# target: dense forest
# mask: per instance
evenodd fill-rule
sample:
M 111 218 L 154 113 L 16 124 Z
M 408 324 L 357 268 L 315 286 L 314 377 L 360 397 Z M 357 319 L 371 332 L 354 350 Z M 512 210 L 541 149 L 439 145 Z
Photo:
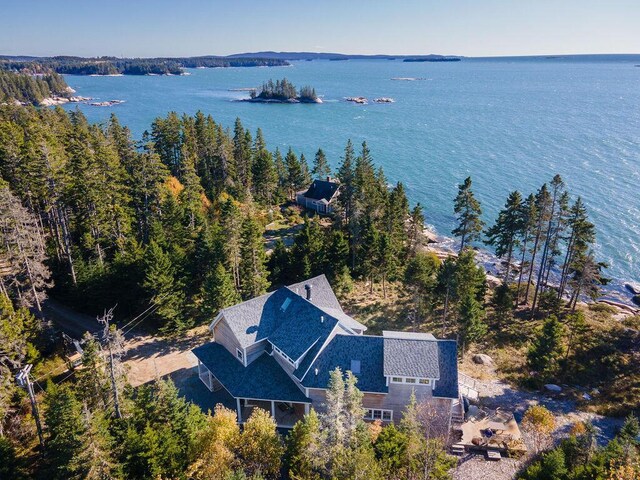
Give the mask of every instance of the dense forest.
M 6 71 L 0 69 L 0 104 L 18 102 L 31 105 L 38 105 L 43 99 L 55 96 L 66 96 L 70 94 L 69 88 L 62 76 L 54 72 L 50 72 L 40 75 L 35 75 Z
M 15 58 L 7 56 L 0 56 L 0 68 L 37 73 L 44 71 L 54 71 L 60 74 L 89 75 L 109 75 L 122 74 L 126 75 L 171 74 L 178 75 L 183 73 L 183 68 L 212 67 L 244 67 L 267 66 L 285 66 L 289 63 L 283 60 L 263 58 L 232 58 L 211 56 L 175 58 L 127 58 L 105 57 L 88 58 L 67 56 L 47 57 L 35 57 L 27 59 L 21 57 Z
M 240 433 L 233 412 L 219 409 L 213 418 L 182 399 L 169 381 L 134 389 L 129 387 L 121 364 L 123 333 L 116 326 L 141 313 L 141 326 L 160 335 L 179 336 L 194 325 L 208 322 L 220 309 L 280 286 L 324 272 L 338 292 L 346 296 L 357 280 L 386 297 L 393 290 L 407 292 L 412 328 L 436 330 L 439 336 L 458 339 L 461 353 L 495 345 L 524 348 L 526 365 L 518 365 L 518 381 L 533 388 L 554 380 L 596 388 L 618 414 L 639 407 L 640 365 L 637 359 L 640 336 L 637 327 L 606 326 L 580 300 L 598 296 L 605 266 L 594 257 L 595 229 L 580 198 L 572 198 L 559 175 L 530 195 L 511 192 L 495 222 L 485 226 L 470 177 L 461 183 L 453 206 L 460 251 L 442 260 L 424 249 L 425 214 L 421 205 L 410 206 L 403 184 L 390 185 L 382 169 L 376 167 L 366 142 L 356 147 L 348 140 L 335 173 L 321 148 L 309 163 L 303 153 L 270 151 L 260 129 L 252 134 L 238 119 L 231 130 L 201 112 L 180 116 L 173 112 L 156 119 L 138 142 L 114 115 L 105 125 L 90 125 L 81 112 L 5 105 L 0 108 L 0 458 L 0 473 L 18 478 L 36 457 L 38 441 L 24 392 L 12 378 L 28 362 L 39 366 L 55 349 L 50 326 L 41 319 L 46 295 L 91 315 L 118 307 L 104 317 L 105 329 L 100 338 L 84 338 L 83 369 L 71 380 L 64 378 L 43 386 L 44 456 L 36 461 L 42 478 L 273 478 L 282 474 L 294 478 L 446 478 L 452 461 L 442 451 L 442 436 L 421 430 L 421 406 L 411 405 L 400 427 L 365 426 L 362 420 L 359 392 L 350 373 L 334 373 L 331 401 L 351 407 L 329 415 L 309 415 L 283 442 L 267 412 L 257 413 Z M 305 217 L 290 201 L 314 179 L 334 174 L 342 185 L 334 217 Z M 592 450 L 603 476 L 632 464 L 637 447 L 626 436 L 604 450 Z M 491 287 L 473 249 L 482 242 L 492 246 L 502 262 L 500 283 Z M 278 224 L 295 227 L 291 243 L 278 238 L 265 249 L 264 230 Z M 580 463 L 563 450 L 566 470 Z M 559 456 L 554 449 L 540 458 L 541 465 Z M 527 478 L 556 478 L 537 475 L 533 464 Z M 619 444 L 627 456 L 617 455 Z
M 251 91 L 251 99 L 276 100 L 283 101 L 298 100 L 302 102 L 316 102 L 318 98 L 314 88 L 309 86 L 302 87 L 299 94 L 295 86 L 285 78 L 278 80 L 274 83 L 271 79 L 264 83 L 258 91 Z

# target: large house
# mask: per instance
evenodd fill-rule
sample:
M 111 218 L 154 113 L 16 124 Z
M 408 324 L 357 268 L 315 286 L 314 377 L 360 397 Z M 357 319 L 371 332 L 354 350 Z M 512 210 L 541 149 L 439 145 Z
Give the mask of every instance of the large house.
M 279 427 L 291 427 L 311 408 L 322 411 L 331 372 L 338 366 L 343 371 L 351 370 L 358 380 L 357 385 L 364 395 L 363 404 L 366 410 L 366 419 L 398 423 L 413 391 L 418 401 L 428 401 L 448 425 L 461 414 L 458 387 L 457 346 L 454 340 L 437 340 L 431 334 L 384 331 L 382 336 L 365 335 L 366 327 L 345 313 L 341 307 L 325 276 L 321 275 L 303 282 L 286 287 L 222 310 L 210 325 L 213 341 L 192 350 L 198 360 L 199 377 L 213 395 L 223 394 L 235 406 L 240 424 L 246 420 L 255 406 L 271 412 Z
M 305 191 L 296 192 L 296 203 L 304 207 L 315 211 L 322 214 L 328 214 L 333 212 L 333 203 L 339 192 L 340 184 L 329 177 L 325 180 L 314 180 L 309 188 Z

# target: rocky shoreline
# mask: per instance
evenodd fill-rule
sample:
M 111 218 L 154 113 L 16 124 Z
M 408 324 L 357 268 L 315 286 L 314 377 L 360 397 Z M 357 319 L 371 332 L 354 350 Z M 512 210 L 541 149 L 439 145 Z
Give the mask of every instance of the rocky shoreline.
M 636 303 L 636 297 L 640 296 L 640 284 L 632 282 L 623 282 L 621 285 L 622 288 L 616 289 L 604 287 L 602 291 L 602 296 L 593 302 L 581 302 L 585 304 L 592 303 L 605 304 L 615 308 L 618 315 L 623 318 L 629 316 L 640 315 L 640 305 Z M 423 233 L 426 239 L 426 245 L 423 246 L 424 251 L 432 252 L 441 260 L 458 255 L 454 239 L 438 235 L 431 227 L 425 226 Z M 498 271 L 501 261 L 493 254 L 487 250 L 482 249 L 478 249 L 476 258 L 479 265 L 483 266 L 487 275 L 487 283 L 493 288 L 499 285 L 502 281 Z M 631 298 L 624 293 L 629 293 L 635 296 Z
M 93 106 L 104 107 L 108 107 L 120 104 L 125 103 L 125 100 L 118 100 L 114 99 L 112 100 L 92 102 L 93 98 L 91 97 L 73 96 L 69 97 L 59 96 L 54 96 L 43 99 L 38 106 L 47 107 L 63 105 L 69 103 L 81 103 Z
M 314 99 L 310 99 L 299 97 L 288 99 L 284 99 L 264 98 L 257 97 L 253 98 L 247 98 L 235 100 L 240 102 L 261 103 L 265 103 L 288 104 L 321 104 L 323 103 L 322 99 L 318 98 Z

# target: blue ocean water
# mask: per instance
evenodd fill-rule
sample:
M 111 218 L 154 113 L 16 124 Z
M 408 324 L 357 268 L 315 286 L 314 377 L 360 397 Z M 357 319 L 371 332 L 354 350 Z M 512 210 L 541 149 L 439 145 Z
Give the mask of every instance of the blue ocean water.
M 454 223 L 452 203 L 459 182 L 471 175 L 488 224 L 492 222 L 509 192 L 516 189 L 527 195 L 559 172 L 574 196 L 582 196 L 597 227 L 597 258 L 609 263 L 615 291 L 624 292 L 623 281 L 640 281 L 640 67 L 640 57 L 606 61 L 547 59 L 468 59 L 453 63 L 408 63 L 397 60 L 295 61 L 291 67 L 261 68 L 191 69 L 186 76 L 67 77 L 67 81 L 80 95 L 102 100 L 119 99 L 127 102 L 110 108 L 67 104 L 66 109 L 80 108 L 91 121 L 103 122 L 114 112 L 138 139 L 154 118 L 172 110 L 192 114 L 199 109 L 230 128 L 237 116 L 252 130 L 261 127 L 271 149 L 291 147 L 311 160 L 318 146 L 324 149 L 335 167 L 349 138 L 357 145 L 366 139 L 376 163 L 384 167 L 389 183 L 404 182 L 411 202 L 420 202 L 425 208 L 427 221 L 439 234 L 448 235 Z M 324 101 L 323 105 L 270 105 L 235 102 L 248 94 L 230 90 L 258 86 L 264 81 L 285 76 L 297 86 L 312 85 Z M 396 103 L 359 105 L 343 101 L 347 96 L 392 97 Z

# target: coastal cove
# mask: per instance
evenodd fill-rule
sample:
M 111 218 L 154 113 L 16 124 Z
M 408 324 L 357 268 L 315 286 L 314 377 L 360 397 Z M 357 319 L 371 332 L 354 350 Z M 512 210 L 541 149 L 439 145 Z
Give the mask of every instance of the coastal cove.
M 229 127 L 238 116 L 251 131 L 261 126 L 270 149 L 291 147 L 309 158 L 322 146 L 334 168 L 349 137 L 357 144 L 366 139 L 376 163 L 383 166 L 390 182 L 403 181 L 411 201 L 424 204 L 427 221 L 440 234 L 446 236 L 454 225 L 451 204 L 458 183 L 471 174 L 487 223 L 492 221 L 509 191 L 516 189 L 528 195 L 556 173 L 561 174 L 574 194 L 582 196 L 598 229 L 597 258 L 610 264 L 606 274 L 614 279 L 611 287 L 626 299 L 630 298 L 623 285 L 626 281 L 640 281 L 640 240 L 636 234 L 640 219 L 640 199 L 636 194 L 640 175 L 640 77 L 636 59 L 607 62 L 539 60 L 469 60 L 435 63 L 380 60 L 292 62 L 292 67 L 256 68 L 189 69 L 187 76 L 64 77 L 79 95 L 101 101 L 117 98 L 127 102 L 107 109 L 83 104 L 64 104 L 65 110 L 81 109 L 91 121 L 106 121 L 112 112 L 140 138 L 153 119 L 171 110 L 193 114 L 199 109 Z M 248 97 L 247 92 L 229 90 L 257 87 L 268 79 L 285 77 L 297 85 L 313 85 L 324 102 L 321 109 L 299 104 L 269 105 L 233 101 Z M 343 99 L 361 96 L 371 99 L 386 97 L 395 99 L 394 104 L 356 104 Z M 391 79 L 418 79 L 422 81 L 395 81 Z

